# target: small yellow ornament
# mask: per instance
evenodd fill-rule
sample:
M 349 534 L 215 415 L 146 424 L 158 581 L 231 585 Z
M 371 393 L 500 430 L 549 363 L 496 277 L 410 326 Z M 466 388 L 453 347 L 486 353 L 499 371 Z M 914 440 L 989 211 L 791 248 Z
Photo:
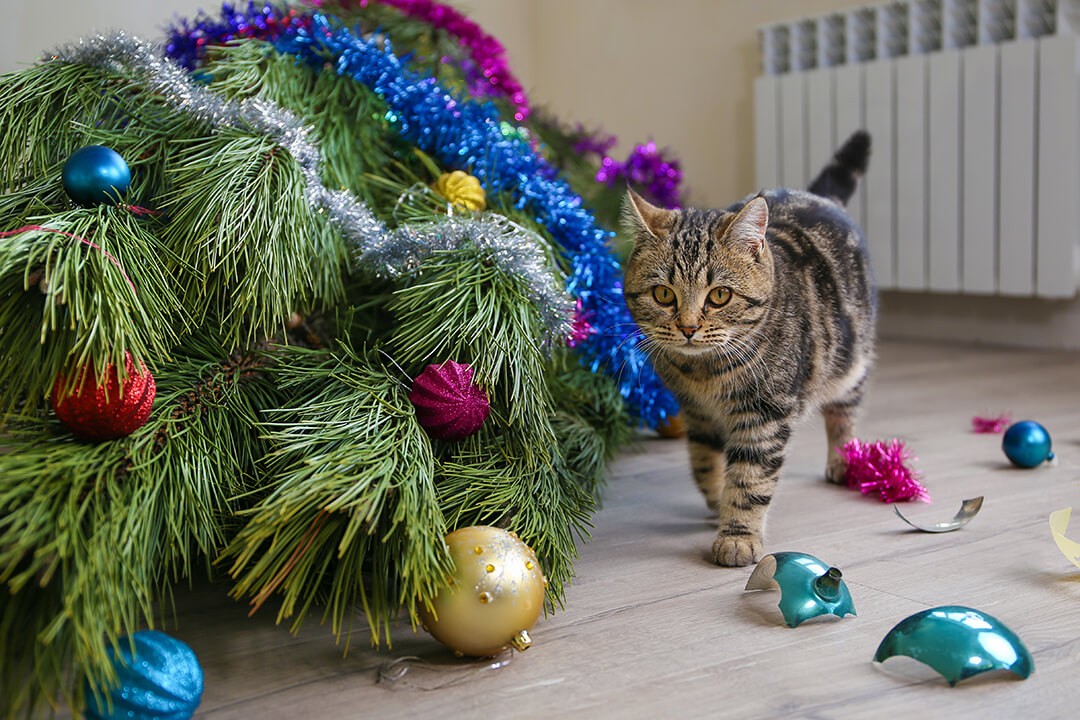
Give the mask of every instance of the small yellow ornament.
M 675 439 L 680 438 L 686 435 L 686 429 L 684 423 L 679 415 L 672 415 L 661 421 L 657 424 L 656 431 L 661 437 L 669 439 Z
M 483 657 L 496 654 L 510 647 L 523 651 L 532 645 L 528 633 L 543 610 L 547 581 L 532 550 L 512 532 L 489 526 L 472 526 L 452 532 L 445 539 L 456 569 L 447 587 L 442 589 L 434 600 L 432 609 L 422 608 L 421 615 L 425 629 L 434 637 L 460 655 Z
M 486 195 L 477 178 L 462 171 L 456 169 L 455 171 L 441 175 L 434 185 L 434 189 L 451 203 L 470 211 L 483 211 L 486 207 Z

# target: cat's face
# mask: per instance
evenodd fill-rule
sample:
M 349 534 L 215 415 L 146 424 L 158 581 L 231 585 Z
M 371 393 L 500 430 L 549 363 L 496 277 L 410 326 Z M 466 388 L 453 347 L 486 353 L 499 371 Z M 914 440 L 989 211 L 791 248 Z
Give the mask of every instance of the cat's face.
M 625 205 L 624 219 L 627 230 L 636 240 L 625 271 L 624 292 L 632 316 L 650 343 L 666 351 L 689 355 L 713 352 L 737 354 L 766 315 L 773 285 L 772 257 L 764 238 L 769 216 L 765 198 L 754 198 L 737 213 L 718 210 L 692 210 L 672 211 L 656 208 L 630 190 Z

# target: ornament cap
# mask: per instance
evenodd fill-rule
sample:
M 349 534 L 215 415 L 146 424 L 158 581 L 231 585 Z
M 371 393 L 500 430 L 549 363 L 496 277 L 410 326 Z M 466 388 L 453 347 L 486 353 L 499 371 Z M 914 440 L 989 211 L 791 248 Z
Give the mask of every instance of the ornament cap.
M 522 652 L 530 648 L 532 644 L 532 641 L 527 630 L 521 630 L 511 639 L 510 643 L 513 648 Z
M 823 599 L 829 601 L 834 601 L 838 599 L 840 594 L 840 585 L 842 577 L 842 573 L 838 568 L 830 567 L 827 571 L 817 578 L 814 582 L 814 587 L 817 594 Z

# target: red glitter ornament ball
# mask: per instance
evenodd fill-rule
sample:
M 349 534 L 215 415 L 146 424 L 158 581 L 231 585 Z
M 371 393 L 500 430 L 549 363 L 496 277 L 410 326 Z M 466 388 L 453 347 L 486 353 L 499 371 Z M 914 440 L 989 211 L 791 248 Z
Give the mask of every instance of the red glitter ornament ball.
M 417 417 L 422 427 L 434 438 L 450 441 L 460 440 L 476 432 L 484 423 L 490 412 L 489 400 L 485 391 L 473 383 L 473 369 L 468 365 L 449 360 L 440 365 L 428 365 L 414 381 L 409 397 L 416 409 Z
M 142 363 L 137 370 L 131 355 L 125 352 L 125 369 L 128 377 L 121 384 L 116 368 L 110 364 L 106 369 L 106 382 L 100 385 L 94 369 L 88 368 L 81 373 L 83 380 L 69 395 L 63 395 L 68 379 L 63 375 L 58 376 L 52 387 L 52 405 L 57 417 L 71 433 L 84 440 L 97 441 L 111 440 L 127 436 L 143 425 L 149 417 L 156 392 L 156 383 L 148 370 Z

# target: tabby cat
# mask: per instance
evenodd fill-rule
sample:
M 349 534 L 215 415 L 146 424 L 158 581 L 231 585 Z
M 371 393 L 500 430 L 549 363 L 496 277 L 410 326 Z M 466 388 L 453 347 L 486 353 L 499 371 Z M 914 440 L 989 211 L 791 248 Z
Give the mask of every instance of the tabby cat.
M 642 332 L 657 372 L 679 401 L 688 436 L 692 473 L 710 508 L 719 514 L 719 530 L 711 552 L 717 565 L 745 566 L 761 558 L 766 511 L 773 497 L 794 422 L 810 407 L 819 407 L 824 415 L 829 449 L 825 476 L 831 482 L 844 482 L 845 464 L 837 449 L 854 436 L 853 422 L 874 357 L 876 298 L 863 235 L 844 209 L 866 167 L 870 148 L 869 134 L 859 131 L 848 140 L 806 191 L 774 188 L 721 210 L 660 210 L 629 190 L 624 213 L 625 226 L 635 242 L 625 270 L 624 293 L 633 317 Z

